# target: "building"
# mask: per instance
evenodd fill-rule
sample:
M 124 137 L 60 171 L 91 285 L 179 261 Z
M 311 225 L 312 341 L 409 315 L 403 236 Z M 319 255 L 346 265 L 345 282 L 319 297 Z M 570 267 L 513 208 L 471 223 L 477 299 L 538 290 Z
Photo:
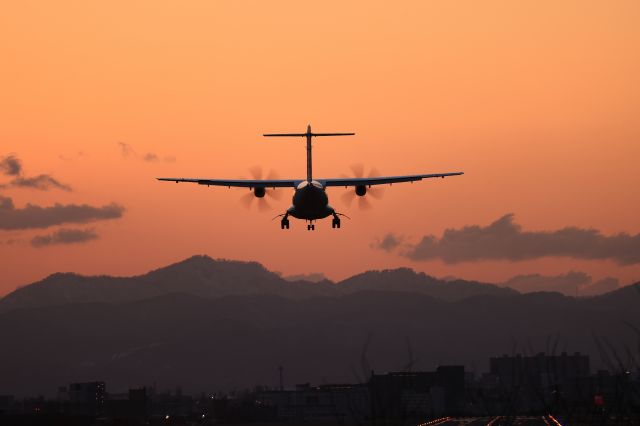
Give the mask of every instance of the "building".
M 394 372 L 381 375 L 372 374 L 370 382 L 373 415 L 377 418 L 404 419 L 420 419 L 447 414 L 452 415 L 460 412 L 464 409 L 465 387 L 465 371 L 463 366 L 440 366 L 433 372 Z
M 259 404 L 269 407 L 275 407 L 277 419 L 288 421 L 303 422 L 328 422 L 336 424 L 356 424 L 369 418 L 370 412 L 370 403 L 368 385 L 364 384 L 337 384 L 313 386 L 307 383 L 297 385 L 295 390 L 281 391 L 268 391 L 261 394 L 258 400 Z
M 578 352 L 571 355 L 564 352 L 559 355 L 547 355 L 542 353 L 532 356 L 525 356 L 519 355 L 490 358 L 490 372 L 481 379 L 481 384 L 487 395 L 493 394 L 496 400 L 500 400 L 511 409 L 520 412 L 541 412 L 562 403 L 584 399 L 588 396 L 582 395 L 587 391 L 583 384 L 585 379 L 589 377 L 590 371 L 589 357 Z M 505 408 L 495 407 L 503 410 Z
M 71 414 L 78 415 L 100 415 L 104 413 L 105 402 L 106 398 L 106 387 L 105 382 L 85 382 L 83 383 L 71 383 L 68 388 L 68 392 L 69 410 Z

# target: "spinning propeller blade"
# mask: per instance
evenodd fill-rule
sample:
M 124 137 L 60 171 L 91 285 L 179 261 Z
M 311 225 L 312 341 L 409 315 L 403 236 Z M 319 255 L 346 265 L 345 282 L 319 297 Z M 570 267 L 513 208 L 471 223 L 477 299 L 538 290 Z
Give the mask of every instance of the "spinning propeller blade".
M 253 204 L 256 204 L 259 211 L 263 212 L 272 209 L 266 198 L 271 198 L 275 200 L 281 199 L 281 193 L 272 188 L 264 187 L 264 197 L 256 197 L 254 188 L 250 193 L 248 193 L 242 196 L 240 200 L 245 208 L 250 209 Z M 263 180 L 264 172 L 262 166 L 254 166 L 249 169 L 249 172 L 254 180 Z M 276 171 L 270 170 L 264 179 L 271 180 L 279 179 Z
M 342 201 L 348 206 L 352 205 L 354 199 L 358 198 L 358 208 L 362 210 L 367 210 L 372 208 L 372 205 L 366 197 L 367 195 L 371 195 L 374 199 L 381 199 L 385 188 L 372 186 L 366 188 L 366 194 L 363 196 L 358 196 L 354 190 L 350 190 L 341 196 Z M 369 177 L 375 177 L 380 175 L 379 171 L 375 168 L 370 168 L 368 174 L 365 174 L 365 166 L 360 163 L 349 166 L 352 172 L 352 177 L 358 178 Z

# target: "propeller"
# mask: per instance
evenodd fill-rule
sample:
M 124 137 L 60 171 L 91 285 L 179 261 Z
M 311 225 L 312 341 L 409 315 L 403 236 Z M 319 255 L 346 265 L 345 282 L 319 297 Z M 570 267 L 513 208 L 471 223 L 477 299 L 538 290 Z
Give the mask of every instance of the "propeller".
M 381 199 L 384 192 L 384 188 L 373 186 L 370 187 L 363 185 L 355 187 L 355 190 L 350 190 L 344 193 L 341 197 L 342 201 L 350 207 L 355 199 L 358 198 L 358 208 L 362 210 L 367 210 L 372 208 L 372 203 L 367 199 L 365 194 L 371 195 L 374 199 Z M 374 168 L 370 168 L 367 174 L 365 174 L 365 166 L 362 164 L 355 164 L 350 167 L 352 172 L 352 176 L 342 175 L 348 177 L 362 178 L 365 177 L 375 177 L 380 175 L 379 171 Z
M 242 196 L 240 200 L 246 209 L 250 209 L 255 203 L 259 211 L 263 212 L 272 209 L 267 199 L 271 198 L 278 201 L 281 197 L 281 194 L 273 189 L 265 187 L 256 187 L 251 189 L 251 192 Z M 262 180 L 264 174 L 262 166 L 254 166 L 249 169 L 250 174 L 254 180 Z M 276 171 L 270 170 L 266 175 L 265 179 L 270 180 L 277 179 L 278 177 Z

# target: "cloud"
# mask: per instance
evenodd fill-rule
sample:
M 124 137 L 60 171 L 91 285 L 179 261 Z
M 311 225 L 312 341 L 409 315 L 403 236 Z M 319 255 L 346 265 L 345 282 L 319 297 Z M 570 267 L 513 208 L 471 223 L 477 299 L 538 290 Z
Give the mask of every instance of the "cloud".
M 31 241 L 31 245 L 38 248 L 53 245 L 72 244 L 83 243 L 98 239 L 98 236 L 93 229 L 74 229 L 62 228 L 50 234 L 35 236 Z
M 5 240 L 0 240 L 0 244 L 7 245 L 13 245 L 18 244 L 23 242 L 24 241 L 18 238 L 10 238 Z
M 449 264 L 470 261 L 495 260 L 521 261 L 546 257 L 566 257 L 591 260 L 610 260 L 622 265 L 640 264 L 640 235 L 631 235 L 624 233 L 606 236 L 596 229 L 584 229 L 576 227 L 567 227 L 552 231 L 523 231 L 521 226 L 514 223 L 512 214 L 508 214 L 485 227 L 474 225 L 465 226 L 460 229 L 446 229 L 440 239 L 433 235 L 424 236 L 419 243 L 407 247 L 401 251 L 401 255 L 417 261 L 439 259 Z
M 122 156 L 126 158 L 131 157 L 139 159 L 146 162 L 158 162 L 160 159 L 159 155 L 153 152 L 148 152 L 144 155 L 138 154 L 134 148 L 129 144 L 122 142 L 118 142 L 118 145 L 120 148 Z M 176 161 L 176 158 L 173 156 L 163 156 L 162 160 L 167 163 Z
M 150 162 L 154 162 L 158 161 L 158 157 L 157 154 L 149 152 L 150 153 L 145 154 L 143 158 L 144 161 Z
M 86 156 L 86 154 L 82 151 L 75 151 L 77 152 L 70 154 L 72 155 L 59 154 L 58 157 L 60 160 L 67 161 L 71 161 L 77 158 L 81 158 Z
M 570 272 L 556 276 L 545 276 L 538 274 L 518 275 L 501 284 L 523 293 L 527 293 L 543 291 L 558 292 L 570 296 L 590 296 L 605 293 L 619 288 L 619 280 L 611 277 L 607 277 L 594 283 L 591 276 L 583 272 L 570 271 Z
M 8 185 L 14 187 L 37 189 L 40 190 L 58 189 L 66 191 L 72 191 L 72 189 L 69 185 L 61 183 L 61 182 L 47 174 L 41 174 L 34 177 L 18 177 L 12 180 Z
M 403 240 L 403 237 L 394 234 L 390 233 L 386 235 L 381 239 L 377 239 L 371 244 L 372 248 L 379 249 L 388 252 L 392 251 L 399 247 Z
M 606 293 L 615 290 L 619 288 L 619 280 L 615 278 L 611 277 L 606 277 L 592 284 L 581 289 L 579 294 L 583 296 L 591 296 Z
M 135 155 L 135 151 L 133 149 L 129 144 L 122 142 L 118 142 L 118 144 L 121 150 L 121 153 L 123 157 L 127 157 L 131 155 Z
M 57 203 L 49 207 L 44 207 L 28 204 L 23 208 L 19 209 L 15 207 L 11 198 L 0 196 L 0 230 L 34 229 L 39 228 L 46 228 L 52 226 L 68 223 L 86 223 L 96 221 L 121 218 L 124 212 L 124 207 L 114 203 L 100 207 L 96 207 L 85 204 L 78 205 L 74 204 L 64 205 Z
M 66 191 L 71 191 L 72 189 L 69 185 L 62 183 L 48 174 L 42 174 L 32 177 L 23 176 L 22 163 L 16 156 L 12 154 L 4 157 L 0 161 L 0 172 L 8 176 L 13 176 L 14 178 L 8 184 L 0 184 L 0 188 L 14 187 L 36 189 L 46 191 L 50 189 L 60 189 Z
M 0 160 L 0 173 L 10 176 L 16 176 L 20 175 L 22 168 L 21 161 L 12 154 L 8 155 Z
M 592 280 L 591 276 L 583 272 L 576 272 L 572 271 L 565 274 L 554 276 L 545 276 L 538 274 L 519 275 L 509 279 L 503 285 L 514 289 L 520 292 L 525 293 L 541 291 L 553 291 L 562 293 L 566 295 L 576 295 L 576 290 L 589 284 L 591 284 Z

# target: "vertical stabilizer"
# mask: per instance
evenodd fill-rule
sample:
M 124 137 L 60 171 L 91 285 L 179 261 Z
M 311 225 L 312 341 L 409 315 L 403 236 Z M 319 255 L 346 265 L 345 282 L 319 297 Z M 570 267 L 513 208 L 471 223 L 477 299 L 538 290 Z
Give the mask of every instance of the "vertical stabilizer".
M 307 165 L 307 174 L 306 178 L 308 182 L 312 182 L 312 136 L 311 127 L 310 123 L 307 127 L 306 140 Z

